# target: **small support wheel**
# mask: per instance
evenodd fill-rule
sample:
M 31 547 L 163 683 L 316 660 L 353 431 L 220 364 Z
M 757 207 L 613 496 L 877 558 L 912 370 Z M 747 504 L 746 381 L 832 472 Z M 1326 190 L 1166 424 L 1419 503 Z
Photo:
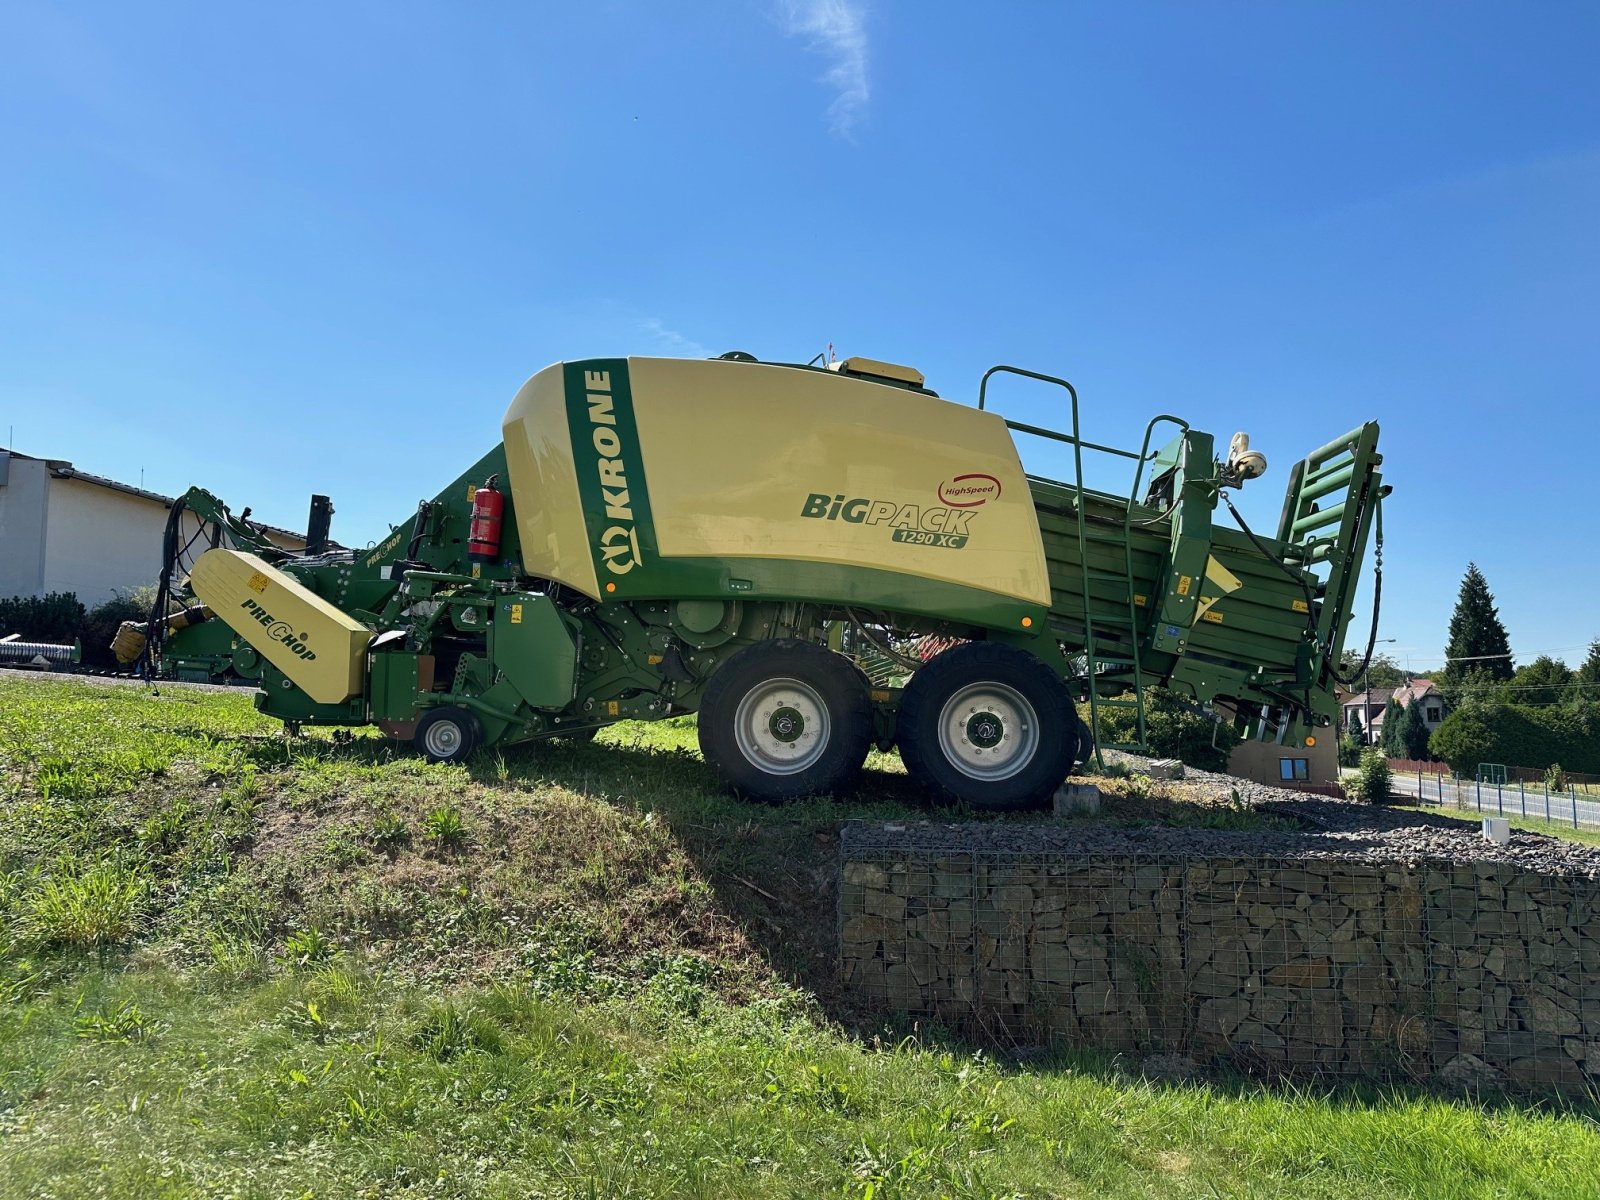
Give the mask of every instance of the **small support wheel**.
M 825 794 L 843 794 L 853 786 L 867 753 L 873 730 L 866 678 L 846 658 L 819 645 L 795 639 L 776 639 L 748 646 L 733 655 L 711 676 L 700 707 L 699 741 L 706 760 L 726 785 L 743 798 L 771 802 Z
M 482 738 L 482 729 L 477 717 L 469 710 L 458 706 L 450 705 L 430 709 L 418 720 L 412 743 L 428 761 L 438 763 L 462 763 L 478 748 Z
M 1012 811 L 1046 802 L 1076 764 L 1081 725 L 1066 684 L 1044 661 L 1023 649 L 1002 643 L 971 642 L 946 650 L 914 674 L 903 695 L 897 719 L 897 741 L 909 775 L 943 802 L 962 802 L 993 811 Z

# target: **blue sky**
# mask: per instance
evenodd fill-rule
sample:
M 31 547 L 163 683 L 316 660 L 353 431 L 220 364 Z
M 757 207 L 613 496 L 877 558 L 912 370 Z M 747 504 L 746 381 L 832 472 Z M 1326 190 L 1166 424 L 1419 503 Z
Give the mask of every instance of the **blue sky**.
M 1600 435 L 1600 9 L 1591 4 L 893 4 L 848 0 L 676 5 L 55 5 L 4 0 L 0 23 L 0 435 L 14 424 L 16 448 L 175 494 L 195 482 L 277 524 L 300 525 L 310 491 L 334 495 L 336 537 L 365 544 L 497 440 L 504 406 L 524 378 L 550 361 L 602 354 L 748 352 L 801 361 L 828 347 L 913 364 L 948 398 L 971 399 L 983 369 L 1002 360 L 1069 377 L 1080 388 L 1087 437 L 1135 445 L 1149 414 L 1171 411 L 1222 437 L 1246 428 L 1274 466 L 1243 495 L 1246 518 L 1271 530 L 1291 461 L 1366 418 L 1383 421 L 1390 499 L 1383 632 L 1403 665 L 1437 667 L 1456 589 L 1469 558 L 1485 571 L 1521 662 L 1549 649 L 1574 662 L 1600 630 L 1595 461 Z M 1055 395 L 1018 386 L 1000 394 L 1005 411 L 1045 425 L 1061 420 Z M 1060 467 L 1025 445 L 1030 466 Z

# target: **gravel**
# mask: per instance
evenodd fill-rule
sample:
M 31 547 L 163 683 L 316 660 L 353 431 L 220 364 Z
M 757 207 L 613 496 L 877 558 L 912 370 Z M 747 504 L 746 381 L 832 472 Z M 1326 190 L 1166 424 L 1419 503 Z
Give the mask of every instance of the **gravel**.
M 79 683 L 101 687 L 146 687 L 145 680 L 123 675 L 108 675 L 68 670 L 54 671 L 11 668 L 0 668 L 0 680 L 63 682 Z M 237 692 L 249 690 L 238 685 L 214 684 L 168 680 L 160 680 L 158 686 L 162 691 L 168 688 L 207 691 L 226 691 Z
M 1316 796 L 1186 767 L 1183 781 L 1163 781 L 1160 786 L 1175 796 L 1222 805 L 1231 803 L 1234 795 L 1253 812 L 1295 825 L 1292 829 L 1217 830 L 1152 826 L 1128 827 L 1109 822 L 999 821 L 951 824 L 928 821 L 848 822 L 841 831 L 841 852 L 844 860 L 870 853 L 913 852 L 1173 858 L 1297 858 L 1345 860 L 1359 863 L 1475 862 L 1501 864 L 1544 875 L 1600 878 L 1600 848 L 1516 830 L 1504 846 L 1485 841 L 1476 825 L 1415 808 L 1372 805 Z M 1131 767 L 1139 762 L 1131 756 L 1122 756 Z

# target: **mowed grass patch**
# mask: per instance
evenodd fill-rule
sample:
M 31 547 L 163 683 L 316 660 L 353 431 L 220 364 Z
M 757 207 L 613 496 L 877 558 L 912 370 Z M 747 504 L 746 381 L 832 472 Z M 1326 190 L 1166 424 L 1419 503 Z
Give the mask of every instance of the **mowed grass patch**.
M 286 739 L 239 694 L 0 681 L 0 1196 L 1295 1196 L 1568 1196 L 1600 1191 L 1600 1143 L 1590 1108 L 1461 1102 L 1405 1092 L 1273 1090 L 1242 1082 L 1148 1084 L 1117 1059 L 1060 1057 L 1005 1064 L 931 1033 L 845 1032 L 832 986 L 834 837 L 841 818 L 935 819 L 889 760 L 877 755 L 857 796 L 777 807 L 743 805 L 723 795 L 697 754 L 691 721 L 615 727 L 590 746 L 556 742 L 435 768 L 367 733 Z
M 243 987 L 206 987 L 161 967 L 91 972 L 0 1014 L 0 1196 L 230 1196 L 1163 1197 L 1556 1197 L 1590 1195 L 1600 1174 L 1600 1148 L 1589 1120 L 1569 1111 L 1487 1107 L 1395 1092 L 1274 1092 L 1251 1085 L 1151 1084 L 1104 1060 L 1055 1058 L 1022 1067 L 915 1041 L 849 1040 L 778 999 L 731 1006 L 689 985 L 654 985 L 628 999 L 581 1003 L 513 985 L 440 991 L 371 976 L 338 958 Z

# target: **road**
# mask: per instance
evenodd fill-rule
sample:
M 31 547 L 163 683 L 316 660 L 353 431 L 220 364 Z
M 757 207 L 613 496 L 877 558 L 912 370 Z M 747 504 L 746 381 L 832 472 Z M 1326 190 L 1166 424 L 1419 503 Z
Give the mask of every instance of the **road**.
M 1523 816 L 1579 826 L 1600 826 L 1600 798 L 1581 796 L 1570 793 L 1552 793 L 1547 796 L 1542 786 L 1520 789 L 1515 785 L 1503 788 L 1462 780 L 1457 782 L 1440 775 L 1422 775 L 1419 789 L 1419 775 L 1398 773 L 1391 777 L 1391 790 L 1397 793 L 1419 797 L 1426 803 L 1490 815 Z

